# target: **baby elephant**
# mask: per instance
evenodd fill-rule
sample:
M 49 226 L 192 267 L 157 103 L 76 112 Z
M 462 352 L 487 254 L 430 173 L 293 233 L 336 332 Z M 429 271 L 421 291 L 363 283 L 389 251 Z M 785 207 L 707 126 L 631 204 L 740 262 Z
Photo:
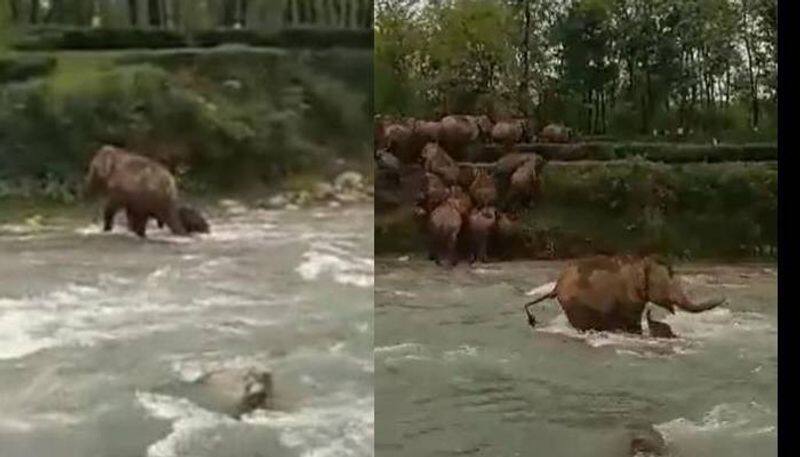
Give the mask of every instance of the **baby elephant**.
M 181 222 L 188 233 L 210 233 L 210 227 L 207 221 L 199 211 L 193 207 L 186 205 L 181 205 L 178 209 L 178 216 Z M 164 228 L 164 222 L 160 219 L 156 218 L 157 224 L 159 228 Z M 131 214 L 127 214 L 130 223 Z
M 671 266 L 654 257 L 624 256 L 598 256 L 574 262 L 562 272 L 554 289 L 546 295 L 524 305 L 524 309 L 530 325 L 535 326 L 535 319 L 528 308 L 548 298 L 556 298 L 572 326 L 581 331 L 591 330 L 604 331 L 621 331 L 638 334 L 642 333 L 641 320 L 646 304 L 651 302 L 673 313 L 676 307 L 687 312 L 696 313 L 712 309 L 724 303 L 724 299 L 711 300 L 701 303 L 694 303 L 687 298 L 678 279 L 674 275 Z

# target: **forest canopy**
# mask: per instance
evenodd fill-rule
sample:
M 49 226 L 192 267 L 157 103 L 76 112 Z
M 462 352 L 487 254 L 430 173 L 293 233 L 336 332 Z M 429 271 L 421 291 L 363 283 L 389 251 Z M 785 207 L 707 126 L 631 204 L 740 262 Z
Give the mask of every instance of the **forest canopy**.
M 484 112 L 497 117 L 528 115 L 540 122 L 565 122 L 585 134 L 607 134 L 631 137 L 678 130 L 739 140 L 775 139 L 777 116 L 777 0 L 376 0 L 375 34 L 376 108 L 381 113 L 433 117 L 448 113 Z

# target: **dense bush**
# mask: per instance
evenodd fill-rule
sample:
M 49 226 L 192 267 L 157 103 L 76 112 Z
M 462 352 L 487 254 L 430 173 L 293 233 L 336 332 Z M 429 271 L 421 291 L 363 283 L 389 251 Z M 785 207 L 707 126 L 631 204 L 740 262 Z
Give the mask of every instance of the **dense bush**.
M 8 82 L 21 81 L 31 78 L 44 76 L 52 72 L 56 66 L 56 60 L 51 56 L 27 55 L 9 55 L 5 56 L 0 56 L 0 84 Z
M 181 47 L 186 45 L 186 37 L 182 34 L 175 31 L 161 30 L 156 29 L 148 30 L 129 28 L 98 28 L 92 29 L 84 28 L 48 26 L 48 27 L 30 28 L 19 34 L 12 44 L 18 50 L 99 49 L 152 48 L 164 48 Z
M 127 56 L 124 63 L 99 71 L 86 70 L 80 86 L 53 84 L 50 79 L 0 86 L 0 178 L 34 179 L 78 183 L 90 156 L 102 142 L 120 144 L 153 156 L 170 166 L 189 166 L 188 180 L 226 187 L 269 181 L 292 173 L 314 171 L 339 158 L 368 158 L 370 137 L 369 118 L 362 108 L 367 95 L 278 51 L 242 54 L 233 49 L 212 51 L 189 55 L 178 52 L 157 52 Z
M 638 157 L 655 162 L 678 163 L 747 161 L 774 161 L 778 159 L 778 148 L 776 143 L 735 144 L 688 144 L 641 142 L 619 143 L 595 141 L 569 144 L 532 144 L 519 147 L 520 152 L 538 154 L 551 160 L 567 161 L 586 160 L 598 160 L 602 161 Z M 496 157 L 503 153 L 498 146 L 488 146 L 486 156 Z
M 576 248 L 582 253 L 604 250 L 617 252 L 644 249 L 689 257 L 746 256 L 764 254 L 764 247 L 777 248 L 777 162 L 667 165 L 638 160 L 627 160 L 601 163 L 551 163 L 544 169 L 542 206 L 528 212 L 526 218 L 528 231 L 552 242 L 556 252 L 567 253 Z
M 543 194 L 540 205 L 525 211 L 521 219 L 528 243 L 517 248 L 517 256 L 532 258 L 569 258 L 599 253 L 650 252 L 679 256 L 687 259 L 722 258 L 734 259 L 775 256 L 777 252 L 777 162 L 740 163 L 734 162 L 709 164 L 699 163 L 672 165 L 630 159 L 604 162 L 552 162 L 544 167 L 542 188 Z M 420 251 L 425 245 L 410 209 L 406 207 L 391 213 L 376 215 L 376 253 Z
M 275 32 L 250 29 L 210 29 L 184 33 L 173 30 L 125 28 L 86 28 L 47 26 L 28 28 L 20 32 L 12 44 L 16 49 L 23 50 L 109 49 L 162 48 L 172 48 L 192 46 L 210 47 L 232 43 L 259 46 L 275 46 L 293 48 L 329 48 L 333 47 L 372 48 L 373 36 L 371 30 L 357 29 L 290 28 Z

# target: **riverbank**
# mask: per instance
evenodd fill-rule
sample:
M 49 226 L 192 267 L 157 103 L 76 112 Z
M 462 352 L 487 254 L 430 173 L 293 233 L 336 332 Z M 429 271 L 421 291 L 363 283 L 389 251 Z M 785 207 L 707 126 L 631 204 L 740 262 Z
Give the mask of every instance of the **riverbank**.
M 0 196 L 5 188 L 17 188 L 24 179 L 55 194 L 75 194 L 91 155 L 104 143 L 117 144 L 149 156 L 182 173 L 184 179 L 200 192 L 230 192 L 286 179 L 298 174 L 325 174 L 341 162 L 361 164 L 368 169 L 371 153 L 371 54 L 370 50 L 338 48 L 325 50 L 268 48 L 233 45 L 202 49 L 64 51 L 41 53 L 8 53 L 5 58 L 20 61 L 8 68 L 0 85 L 0 171 Z
M 668 164 L 634 158 L 622 160 L 598 161 L 551 161 L 543 168 L 540 204 L 524 210 L 519 215 L 521 236 L 512 252 L 512 259 L 549 259 L 570 258 L 600 253 L 636 252 L 643 251 L 671 255 L 684 259 L 767 260 L 774 261 L 777 257 L 777 161 Z M 396 190 L 377 189 L 382 201 L 376 203 L 381 210 L 376 215 L 376 252 L 389 254 L 421 253 L 426 245 L 412 214 L 414 179 L 409 178 Z M 409 168 L 402 172 L 403 176 L 411 176 L 420 171 Z

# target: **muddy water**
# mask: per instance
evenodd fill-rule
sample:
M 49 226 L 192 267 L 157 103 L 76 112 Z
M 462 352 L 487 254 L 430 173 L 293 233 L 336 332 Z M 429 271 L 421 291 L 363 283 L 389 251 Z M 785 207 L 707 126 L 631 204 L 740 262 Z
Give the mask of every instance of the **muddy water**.
M 677 271 L 686 274 L 689 295 L 702 299 L 720 292 L 730 299 L 728 306 L 697 315 L 681 313 L 666 317 L 665 312 L 654 308 L 654 316 L 669 323 L 680 339 L 666 340 L 601 333 L 579 334 L 570 328 L 556 301 L 546 301 L 534 310 L 540 326 L 530 329 L 520 306 L 532 296 L 550 291 L 563 263 L 557 262 L 526 262 L 498 264 L 444 271 L 423 260 L 378 259 L 375 281 L 376 451 L 379 456 L 483 456 L 612 457 L 628 455 L 627 427 L 633 424 L 652 423 L 666 438 L 671 456 L 737 457 L 777 455 L 777 279 L 774 265 L 725 266 L 721 265 L 689 265 Z
M 243 211 L 234 207 L 211 218 L 212 234 L 187 240 L 153 229 L 150 241 L 142 242 L 119 228 L 112 234 L 102 234 L 85 220 L 53 220 L 44 224 L 0 225 L 0 457 L 73 456 L 77 457 L 176 456 L 372 456 L 373 442 L 373 263 L 372 208 L 362 208 L 298 211 Z M 226 367 L 256 367 L 273 372 L 277 410 L 253 412 L 238 421 L 200 407 L 180 395 L 179 386 L 209 371 Z

